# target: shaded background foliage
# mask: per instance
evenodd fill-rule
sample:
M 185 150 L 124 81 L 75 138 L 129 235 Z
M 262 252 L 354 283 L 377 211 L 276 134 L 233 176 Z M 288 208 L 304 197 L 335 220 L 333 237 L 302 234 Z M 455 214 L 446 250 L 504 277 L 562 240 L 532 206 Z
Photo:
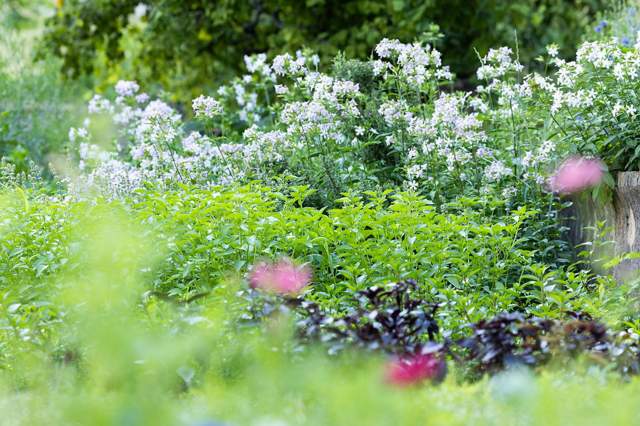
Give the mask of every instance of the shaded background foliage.
M 100 81 L 112 81 L 119 77 L 136 78 L 147 86 L 152 83 L 188 98 L 238 71 L 244 55 L 259 52 L 281 53 L 305 47 L 315 50 L 325 59 L 342 50 L 348 57 L 367 58 L 381 37 L 397 38 L 407 42 L 433 33 L 433 24 L 437 24 L 445 36 L 439 48 L 446 53 L 453 70 L 463 79 L 470 78 L 478 62 L 476 50 L 481 56 L 492 46 L 517 43 L 521 49 L 523 63 L 530 63 L 550 43 L 556 43 L 569 54 L 597 12 L 611 3 L 605 0 L 519 0 L 515 1 L 493 0 L 305 0 L 222 0 L 213 2 L 201 0 L 158 0 L 150 2 L 144 16 L 135 13 L 140 0 L 66 0 L 56 15 L 48 20 L 43 49 L 63 58 L 65 72 L 70 76 L 93 75 Z
M 86 85 L 79 80 L 63 79 L 61 74 L 62 60 L 44 52 L 37 61 L 33 56 L 33 50 L 41 33 L 42 21 L 52 3 L 41 0 L 2 0 L 0 4 L 0 154 L 3 162 L 10 162 L 19 171 L 26 171 L 30 162 L 35 162 L 38 166 L 46 168 L 49 154 L 62 151 L 69 127 L 75 123 L 79 113 L 77 106 Z

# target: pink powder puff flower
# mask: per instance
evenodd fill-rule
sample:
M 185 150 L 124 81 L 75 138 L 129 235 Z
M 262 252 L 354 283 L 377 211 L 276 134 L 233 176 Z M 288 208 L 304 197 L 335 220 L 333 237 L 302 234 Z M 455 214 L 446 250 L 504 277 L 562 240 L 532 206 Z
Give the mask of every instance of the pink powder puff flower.
M 575 193 L 594 186 L 600 183 L 604 175 L 604 165 L 600 160 L 592 158 L 577 157 L 573 157 L 566 160 L 556 171 L 549 181 L 551 190 L 558 193 L 567 194 Z
M 268 291 L 281 294 L 297 294 L 308 285 L 311 279 L 312 275 L 310 268 L 306 265 L 297 266 L 289 259 L 284 258 L 276 263 L 271 263 L 261 262 L 254 266 L 249 276 L 249 283 L 252 288 L 257 288 Z
M 446 374 L 446 362 L 437 355 L 429 353 L 427 354 L 418 354 L 406 356 L 394 359 L 387 364 L 385 378 L 387 383 L 400 387 L 404 387 L 414 385 L 426 380 L 441 381 Z

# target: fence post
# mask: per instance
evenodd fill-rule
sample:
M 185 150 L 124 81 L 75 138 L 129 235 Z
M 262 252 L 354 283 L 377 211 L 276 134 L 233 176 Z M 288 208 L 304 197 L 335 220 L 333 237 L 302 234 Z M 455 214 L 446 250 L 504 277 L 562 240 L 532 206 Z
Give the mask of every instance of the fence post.
M 619 172 L 617 176 L 617 182 L 614 200 L 615 214 L 615 238 L 616 254 L 619 255 L 626 253 L 640 251 L 640 172 Z M 630 259 L 622 262 L 615 268 L 614 273 L 617 279 L 621 280 L 637 277 L 640 270 L 640 259 Z

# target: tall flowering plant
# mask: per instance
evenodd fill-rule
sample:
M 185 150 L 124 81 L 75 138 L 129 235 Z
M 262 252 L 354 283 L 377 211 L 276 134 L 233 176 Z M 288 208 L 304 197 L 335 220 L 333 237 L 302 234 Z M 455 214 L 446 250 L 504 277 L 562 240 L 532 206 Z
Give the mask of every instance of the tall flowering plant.
M 401 188 L 426 195 L 439 205 L 464 197 L 494 197 L 515 205 L 528 200 L 548 200 L 549 178 L 561 159 L 576 153 L 603 158 L 604 182 L 612 182 L 607 171 L 637 168 L 639 159 L 634 145 L 637 81 L 640 55 L 638 46 L 626 47 L 612 41 L 585 43 L 579 48 L 575 62 L 559 59 L 557 46 L 549 46 L 545 60 L 557 70 L 549 74 L 527 73 L 518 59 L 518 52 L 506 47 L 490 50 L 480 60 L 477 76 L 480 85 L 469 91 L 452 90 L 453 75 L 443 63 L 442 54 L 427 44 L 384 39 L 377 45 L 370 61 L 355 61 L 339 56 L 330 72 L 321 72 L 318 57 L 308 50 L 269 58 L 263 54 L 245 58 L 246 73 L 221 87 L 212 95 L 202 95 L 193 100 L 191 113 L 184 118 L 174 106 L 144 94 L 136 81 L 120 81 L 111 96 L 97 95 L 90 101 L 85 125 L 69 132 L 81 174 L 74 188 L 96 187 L 113 196 L 123 196 L 147 185 L 170 186 L 184 184 L 203 186 L 232 184 L 255 179 L 274 185 L 305 184 L 317 192 L 310 201 L 329 207 L 346 192 Z M 91 127 L 106 116 L 116 130 L 108 144 Z
M 637 148 L 636 140 L 640 135 L 640 130 L 636 118 L 640 103 L 640 99 L 637 94 L 640 87 L 640 42 L 632 46 L 620 43 L 616 38 L 606 40 L 584 43 L 578 50 L 574 61 L 566 61 L 554 56 L 551 62 L 556 68 L 553 78 L 541 88 L 546 97 L 554 123 L 559 131 L 559 140 L 572 144 L 579 153 L 601 157 L 610 171 L 640 170 L 640 152 Z

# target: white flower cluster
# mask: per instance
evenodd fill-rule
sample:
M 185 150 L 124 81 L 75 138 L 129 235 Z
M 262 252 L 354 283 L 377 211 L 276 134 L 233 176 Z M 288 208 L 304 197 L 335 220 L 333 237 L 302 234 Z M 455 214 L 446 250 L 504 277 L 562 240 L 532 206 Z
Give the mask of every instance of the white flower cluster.
M 486 56 L 482 60 L 482 64 L 477 71 L 477 76 L 479 80 L 487 81 L 500 78 L 511 72 L 521 72 L 525 68 L 519 62 L 513 59 L 513 53 L 511 49 L 507 47 L 502 47 L 498 49 L 490 49 Z
M 88 111 L 92 114 L 109 113 L 113 112 L 114 108 L 111 102 L 100 95 L 96 94 L 89 102 L 88 107 Z
M 566 149 L 566 135 L 624 130 L 637 114 L 640 79 L 640 47 L 623 49 L 614 41 L 587 42 L 581 46 L 573 62 L 560 59 L 557 46 L 548 45 L 548 61 L 557 69 L 553 74 L 526 73 L 510 48 L 491 49 L 482 60 L 476 76 L 484 83 L 471 92 L 440 90 L 441 83 L 453 78 L 437 50 L 420 43 L 407 44 L 385 38 L 375 47 L 376 59 L 368 62 L 375 74 L 367 80 L 337 78 L 318 71 L 318 57 L 307 52 L 278 55 L 270 62 L 265 54 L 244 57 L 247 73 L 220 87 L 215 98 L 203 95 L 191 102 L 195 117 L 221 127 L 205 126 L 210 135 L 185 131 L 182 118 L 172 106 L 160 100 L 149 100 L 134 81 L 120 81 L 115 85 L 115 101 L 96 94 L 89 103 L 89 113 L 111 115 L 118 132 L 112 153 L 95 147 L 87 125 L 69 132 L 69 140 L 78 147 L 79 164 L 89 183 L 103 185 L 115 194 L 127 193 L 149 181 L 168 185 L 174 182 L 195 182 L 203 185 L 227 183 L 250 176 L 266 179 L 275 161 L 285 168 L 297 161 L 299 166 L 331 158 L 318 168 L 366 169 L 359 148 L 376 144 L 398 171 L 405 171 L 405 187 L 427 192 L 456 185 L 472 187 L 480 193 L 491 187 L 497 196 L 515 196 L 521 181 L 542 182 L 557 153 Z M 225 134 L 225 126 L 233 127 L 230 135 Z
M 358 85 L 350 81 L 335 79 L 326 75 L 315 72 L 311 72 L 297 81 L 296 86 L 306 94 L 308 101 L 294 101 L 285 104 L 279 117 L 281 122 L 286 126 L 286 132 L 290 137 L 290 145 L 301 147 L 308 139 L 319 138 L 323 140 L 330 139 L 339 143 L 343 143 L 347 140 L 344 129 L 346 121 L 359 117 L 360 112 L 356 99 L 360 94 Z
M 303 75 L 311 71 L 311 68 L 317 68 L 320 61 L 319 56 L 314 54 L 310 56 L 299 50 L 294 56 L 288 53 L 276 56 L 273 60 L 271 65 L 271 69 L 277 77 L 289 76 L 293 77 Z
M 119 81 L 115 88 L 118 98 L 114 104 L 102 96 L 95 96 L 89 104 L 89 114 L 110 114 L 114 124 L 119 130 L 112 150 L 106 150 L 91 142 L 92 136 L 89 130 L 89 120 L 85 121 L 84 127 L 70 129 L 69 141 L 78 147 L 78 166 L 82 176 L 70 184 L 70 191 L 78 196 L 89 190 L 96 190 L 110 197 L 121 197 L 130 195 L 145 184 L 151 183 L 162 186 L 169 186 L 179 182 L 203 185 L 227 184 L 245 177 L 248 170 L 247 163 L 264 157 L 264 153 L 257 144 L 215 143 L 213 139 L 196 132 L 185 134 L 182 125 L 182 117 L 168 104 L 159 100 L 152 100 L 146 105 L 140 105 L 141 96 L 137 82 Z M 193 104 L 196 116 L 209 117 L 221 112 L 219 103 L 211 98 L 202 96 L 194 100 Z
M 504 177 L 512 174 L 512 170 L 507 167 L 501 160 L 495 160 L 485 169 L 485 173 L 488 181 L 493 182 L 497 181 Z
M 258 74 L 270 80 L 275 80 L 275 76 L 270 65 L 267 60 L 267 55 L 263 53 L 260 54 L 252 55 L 251 56 L 247 55 L 244 58 L 245 65 L 249 73 L 254 74 Z
M 449 173 L 468 167 L 480 154 L 490 152 L 483 144 L 487 139 L 482 122 L 478 117 L 478 113 L 469 111 L 469 94 L 442 94 L 433 102 L 433 110 L 430 115 L 413 113 L 404 101 L 387 101 L 380 105 L 378 112 L 394 133 L 386 139 L 388 145 L 392 146 L 406 154 L 408 188 L 417 188 L 421 179 L 431 180 L 434 176 L 426 176 L 425 171 L 430 170 L 434 173 L 440 173 L 439 164 Z
M 382 103 L 379 108 L 378 112 L 389 126 L 396 126 L 400 124 L 410 122 L 413 118 L 413 114 L 408 110 L 408 106 L 402 101 L 393 100 Z
M 140 119 L 136 124 L 135 133 L 138 143 L 149 143 L 153 144 L 170 143 L 177 137 L 180 121 L 180 117 L 174 109 L 164 102 L 159 100 L 152 100 L 140 114 Z
M 199 118 L 212 118 L 222 113 L 222 107 L 220 103 L 214 99 L 207 96 L 202 95 L 192 101 L 192 106 L 195 116 Z
M 119 80 L 115 86 L 115 90 L 118 96 L 125 97 L 131 97 L 136 95 L 140 88 L 136 81 L 131 81 Z
M 601 118 L 604 111 L 608 111 L 612 120 L 623 114 L 633 118 L 636 113 L 638 103 L 626 102 L 625 99 L 636 99 L 631 94 L 635 92 L 640 76 L 640 49 L 636 48 L 623 50 L 616 40 L 612 40 L 583 43 L 577 51 L 575 61 L 554 60 L 554 64 L 558 67 L 555 77 L 555 84 L 551 83 L 542 88 L 552 97 L 551 111 L 556 114 L 564 110 L 568 111 L 572 116 L 582 113 L 585 119 L 596 114 Z
M 385 79 L 395 74 L 394 71 L 405 81 L 412 86 L 420 88 L 426 83 L 432 80 L 451 80 L 453 77 L 447 66 L 442 66 L 441 56 L 440 52 L 434 49 L 429 45 L 423 45 L 420 43 L 406 44 L 394 39 L 390 40 L 385 38 L 375 48 L 376 53 L 380 59 L 372 62 L 374 72 L 378 75 L 383 75 Z

